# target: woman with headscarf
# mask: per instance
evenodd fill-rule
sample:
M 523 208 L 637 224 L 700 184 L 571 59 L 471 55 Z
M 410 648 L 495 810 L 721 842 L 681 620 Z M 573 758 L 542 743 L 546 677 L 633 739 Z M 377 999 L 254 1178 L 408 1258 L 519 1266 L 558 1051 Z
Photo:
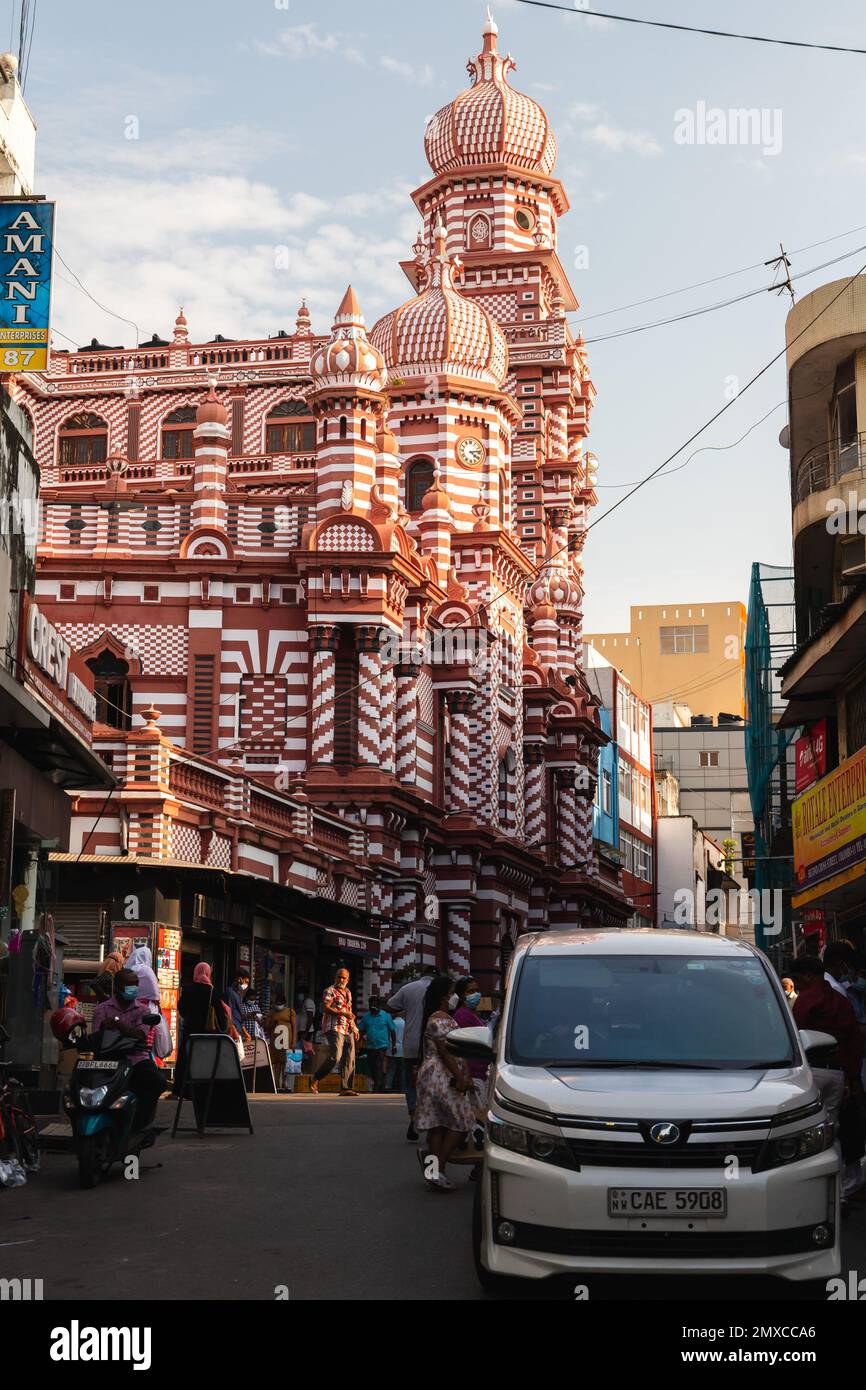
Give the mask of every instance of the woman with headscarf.
M 148 1006 L 148 1012 L 161 1013 L 159 984 L 152 967 L 152 955 L 149 947 L 141 946 L 133 950 L 127 960 L 124 968 L 135 973 L 138 977 L 139 990 L 138 999 Z M 164 1017 L 158 1025 L 154 1025 L 148 1030 L 147 1045 L 154 1053 L 154 1059 L 159 1067 L 163 1065 L 162 1058 L 170 1055 L 172 1048 L 171 1034 Z
M 186 1063 L 185 1039 L 194 1034 L 225 1032 L 225 1013 L 215 994 L 210 965 L 202 961 L 197 964 L 194 970 L 192 983 L 185 984 L 180 992 L 178 1007 L 181 1029 L 178 1053 L 178 1062 L 175 1078 L 175 1092 L 183 1086 Z

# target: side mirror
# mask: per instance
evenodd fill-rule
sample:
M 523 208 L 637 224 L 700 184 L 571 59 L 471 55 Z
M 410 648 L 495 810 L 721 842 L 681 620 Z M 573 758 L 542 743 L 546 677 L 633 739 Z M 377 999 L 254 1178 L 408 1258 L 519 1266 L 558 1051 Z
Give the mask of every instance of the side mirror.
M 486 1026 L 473 1026 L 452 1030 L 445 1039 L 446 1046 L 457 1055 L 469 1059 L 489 1062 L 495 1060 L 495 1049 L 492 1029 Z
M 822 1031 L 807 1029 L 800 1029 L 799 1034 L 800 1042 L 807 1059 L 810 1063 L 819 1066 L 826 1065 L 837 1049 L 837 1040 L 831 1035 Z

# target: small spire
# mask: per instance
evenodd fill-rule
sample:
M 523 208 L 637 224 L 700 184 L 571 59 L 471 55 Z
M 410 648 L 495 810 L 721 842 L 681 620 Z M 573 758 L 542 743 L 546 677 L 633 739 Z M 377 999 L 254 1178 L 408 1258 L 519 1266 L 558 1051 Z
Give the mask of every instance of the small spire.
M 174 325 L 173 342 L 176 344 L 182 344 L 187 342 L 189 336 L 187 322 L 186 318 L 184 314 L 183 307 L 181 307 Z
M 484 52 L 495 52 L 497 47 L 496 42 L 498 34 L 498 27 L 495 22 L 489 5 L 487 5 L 486 22 L 483 30 L 484 48 Z
M 301 335 L 306 336 L 311 334 L 311 316 L 305 300 L 303 298 L 297 313 L 296 324 L 296 332 Z
M 351 283 L 347 288 L 336 315 L 336 322 L 341 323 L 347 321 L 351 321 L 363 324 L 364 320 L 360 305 Z

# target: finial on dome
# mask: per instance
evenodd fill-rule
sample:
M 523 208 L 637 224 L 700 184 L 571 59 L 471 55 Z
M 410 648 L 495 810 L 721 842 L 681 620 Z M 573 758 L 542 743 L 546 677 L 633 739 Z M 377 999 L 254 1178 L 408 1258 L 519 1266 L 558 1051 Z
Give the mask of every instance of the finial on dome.
M 484 49 L 485 52 L 496 52 L 496 41 L 498 34 L 498 27 L 495 22 L 489 4 L 487 8 L 485 28 L 483 29 Z
M 173 339 L 174 343 L 185 343 L 189 337 L 187 321 L 181 305 L 179 313 L 175 321 L 174 328 Z
M 437 259 L 441 260 L 445 259 L 447 254 L 446 249 L 447 233 L 440 209 L 437 213 L 436 222 L 433 229 L 433 259 Z
M 305 300 L 303 298 L 297 313 L 296 324 L 296 330 L 297 334 L 306 336 L 311 334 L 311 316 Z

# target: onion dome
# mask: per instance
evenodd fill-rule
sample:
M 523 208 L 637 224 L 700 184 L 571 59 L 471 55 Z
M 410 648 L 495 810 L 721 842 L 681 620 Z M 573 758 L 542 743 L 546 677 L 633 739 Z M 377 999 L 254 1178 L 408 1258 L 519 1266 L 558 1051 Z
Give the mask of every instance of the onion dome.
M 174 323 L 173 344 L 182 344 L 188 343 L 189 335 L 187 321 L 182 306 Z
M 498 52 L 496 44 L 498 30 L 489 12 L 483 35 L 483 51 L 467 64 L 472 85 L 435 114 L 428 123 L 425 134 L 425 154 L 435 174 L 466 166 L 507 164 L 535 174 L 550 175 L 556 162 L 557 144 L 546 114 L 541 106 L 531 98 L 514 90 L 509 84 L 508 75 L 516 66 L 510 55 L 503 56 Z
M 384 388 L 386 373 L 382 353 L 371 345 L 357 298 L 351 284 L 347 290 L 335 317 L 331 337 L 328 343 L 316 353 L 311 362 L 311 371 L 314 391 L 324 386 L 356 384 L 364 385 L 373 390 L 380 391 Z
M 296 334 L 300 336 L 310 336 L 312 332 L 310 312 L 304 299 L 302 302 L 297 314 L 296 323 Z
M 505 337 L 500 327 L 477 301 L 461 294 L 454 284 L 454 267 L 445 250 L 446 232 L 440 219 L 434 230 L 434 245 L 423 271 L 423 281 L 419 294 L 377 322 L 371 333 L 371 342 L 383 355 L 390 372 L 396 377 L 448 374 L 469 378 L 502 389 L 507 371 L 508 351 Z
M 196 415 L 196 426 L 215 423 L 227 427 L 228 419 L 226 408 L 217 396 L 215 390 L 216 378 L 211 377 L 209 381 L 209 389 L 207 395 L 197 408 Z

